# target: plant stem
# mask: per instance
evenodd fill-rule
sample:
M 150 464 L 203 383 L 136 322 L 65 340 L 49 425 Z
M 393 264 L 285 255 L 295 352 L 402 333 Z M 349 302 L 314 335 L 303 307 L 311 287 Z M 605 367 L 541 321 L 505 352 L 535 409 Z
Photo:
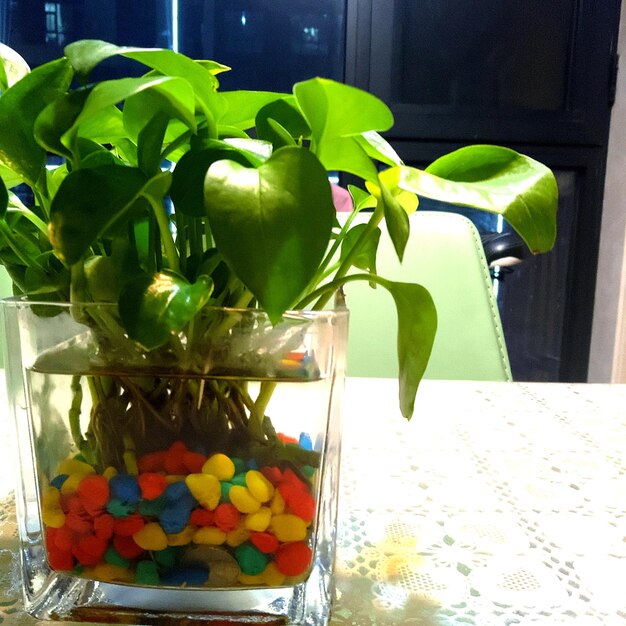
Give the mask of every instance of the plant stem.
M 169 217 L 165 210 L 164 204 L 156 201 L 149 197 L 148 199 L 153 209 L 161 237 L 163 243 L 168 264 L 170 269 L 176 272 L 180 272 L 180 265 L 178 251 L 175 244 L 170 227 Z

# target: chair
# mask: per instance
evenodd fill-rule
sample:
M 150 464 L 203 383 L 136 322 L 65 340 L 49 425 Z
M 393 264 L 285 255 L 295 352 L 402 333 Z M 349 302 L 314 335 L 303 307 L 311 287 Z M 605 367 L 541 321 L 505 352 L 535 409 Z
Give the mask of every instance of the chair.
M 461 379 L 510 381 L 512 377 L 499 314 L 479 234 L 475 227 L 467 218 L 455 213 L 418 211 L 410 216 L 410 235 L 402 265 L 398 260 L 387 232 L 383 226 L 377 262 L 377 273 L 391 280 L 420 283 L 431 292 L 438 311 L 438 329 L 430 361 L 424 377 L 434 379 Z M 348 347 L 348 376 L 396 377 L 398 373 L 396 346 L 397 325 L 395 307 L 391 295 L 381 287 L 373 289 L 365 282 L 348 283 L 344 288 L 347 306 L 350 310 L 350 327 Z M 358 215 L 359 222 L 366 221 L 369 215 Z

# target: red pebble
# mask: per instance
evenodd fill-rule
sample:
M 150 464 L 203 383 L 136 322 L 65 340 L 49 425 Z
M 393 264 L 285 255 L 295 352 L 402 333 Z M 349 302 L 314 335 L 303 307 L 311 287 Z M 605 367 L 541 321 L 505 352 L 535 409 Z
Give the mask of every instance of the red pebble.
M 107 548 L 107 541 L 100 539 L 94 535 L 88 535 L 82 538 L 72 547 L 72 552 L 81 565 L 86 566 L 91 566 L 95 565 L 101 561 Z
M 315 500 L 311 494 L 290 483 L 284 483 L 279 485 L 278 489 L 286 504 L 290 511 L 308 523 L 312 521 L 315 515 L 316 504 Z
M 277 467 L 266 466 L 260 469 L 261 473 L 274 485 L 279 484 L 282 479 L 282 471 Z
M 309 566 L 312 559 L 312 552 L 310 547 L 304 542 L 294 542 L 281 545 L 276 552 L 275 556 L 275 560 L 277 568 L 281 573 L 287 576 L 297 576 L 305 572 Z
M 298 439 L 296 439 L 283 433 L 277 433 L 277 435 L 279 439 L 282 443 L 289 444 L 287 443 L 295 444 L 299 444 L 299 443 Z
M 206 509 L 199 508 L 192 511 L 190 518 L 190 524 L 198 526 L 213 526 L 215 519 L 214 512 Z
M 130 559 L 134 559 L 140 556 L 145 551 L 138 545 L 137 545 L 132 536 L 127 536 L 115 535 L 113 538 L 113 545 L 116 550 L 123 558 Z
M 207 459 L 207 458 L 204 454 L 188 451 L 183 454 L 183 463 L 185 467 L 187 473 L 201 473 L 203 466 Z
M 169 474 L 180 475 L 186 473 L 186 468 L 184 462 L 184 454 L 188 451 L 184 443 L 180 441 L 176 441 L 171 445 L 166 454 L 165 461 L 165 469 Z
M 264 532 L 252 532 L 250 535 L 250 541 L 260 552 L 268 554 L 276 551 L 280 544 L 278 539 L 270 533 Z
M 56 547 L 51 541 L 47 546 L 47 558 L 51 569 L 58 571 L 66 571 L 74 569 L 75 561 L 72 552 L 68 550 L 62 550 Z
M 165 461 L 167 453 L 166 451 L 159 451 L 144 455 L 138 459 L 138 468 L 140 472 L 156 472 L 165 470 Z
M 68 552 L 71 552 L 71 547 L 75 544 L 77 539 L 76 534 L 66 527 L 64 527 L 57 529 L 52 529 L 55 530 L 53 542 L 56 547 L 60 550 Z
M 94 532 L 97 537 L 107 540 L 110 539 L 114 532 L 115 520 L 109 513 L 103 513 L 94 519 L 93 526 L 94 524 Z
M 300 478 L 291 468 L 287 468 L 283 473 L 282 483 L 287 483 L 304 491 L 308 491 L 308 485 L 300 479 Z
M 106 478 L 100 475 L 88 475 L 83 478 L 79 484 L 76 492 L 83 505 L 86 509 L 89 508 L 99 507 L 101 509 L 105 507 L 109 500 L 110 494 L 109 484 Z
M 225 532 L 229 532 L 237 527 L 241 518 L 241 514 L 233 504 L 229 503 L 221 503 L 216 508 L 214 512 L 215 525 L 221 530 Z
M 69 495 L 63 495 L 61 498 L 61 505 L 62 509 L 65 513 L 72 512 L 84 513 L 85 511 L 83 504 L 80 498 L 76 492 Z
M 142 498 L 149 500 L 153 500 L 159 497 L 164 491 L 167 486 L 167 482 L 164 476 L 161 474 L 153 472 L 144 472 L 138 476 L 138 482 L 141 492 Z
M 65 526 L 69 529 L 80 535 L 83 535 L 89 533 L 93 530 L 93 526 L 91 518 L 87 513 L 83 512 L 69 511 L 71 512 L 66 513 L 65 522 Z
M 141 530 L 145 524 L 143 517 L 139 513 L 134 513 L 122 518 L 118 518 L 114 519 L 114 534 L 121 536 L 131 536 Z

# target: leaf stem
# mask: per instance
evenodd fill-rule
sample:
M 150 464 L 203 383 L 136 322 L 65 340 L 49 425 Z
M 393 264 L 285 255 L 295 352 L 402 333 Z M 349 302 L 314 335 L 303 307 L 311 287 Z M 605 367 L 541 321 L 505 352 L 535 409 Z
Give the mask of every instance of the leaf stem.
M 169 217 L 162 202 L 158 202 L 148 196 L 148 199 L 153 209 L 163 244 L 165 249 L 165 253 L 168 263 L 170 269 L 176 272 L 180 272 L 180 264 L 178 251 L 175 244 L 170 227 Z

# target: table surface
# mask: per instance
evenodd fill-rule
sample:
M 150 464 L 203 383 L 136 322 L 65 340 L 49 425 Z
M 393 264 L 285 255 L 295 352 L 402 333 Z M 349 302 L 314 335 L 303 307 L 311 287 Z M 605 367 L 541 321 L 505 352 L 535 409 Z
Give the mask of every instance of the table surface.
M 397 411 L 397 383 L 392 379 L 348 379 L 346 388 L 337 561 L 337 595 L 332 626 L 477 624 L 483 626 L 519 624 L 592 626 L 626 624 L 626 463 L 626 385 L 609 385 L 425 381 L 419 391 L 414 419 L 407 424 Z M 0 474 L 0 622 L 13 625 L 37 623 L 22 612 L 16 550 L 17 542 L 11 493 L 10 440 L 0 432 L 0 462 L 5 468 Z

